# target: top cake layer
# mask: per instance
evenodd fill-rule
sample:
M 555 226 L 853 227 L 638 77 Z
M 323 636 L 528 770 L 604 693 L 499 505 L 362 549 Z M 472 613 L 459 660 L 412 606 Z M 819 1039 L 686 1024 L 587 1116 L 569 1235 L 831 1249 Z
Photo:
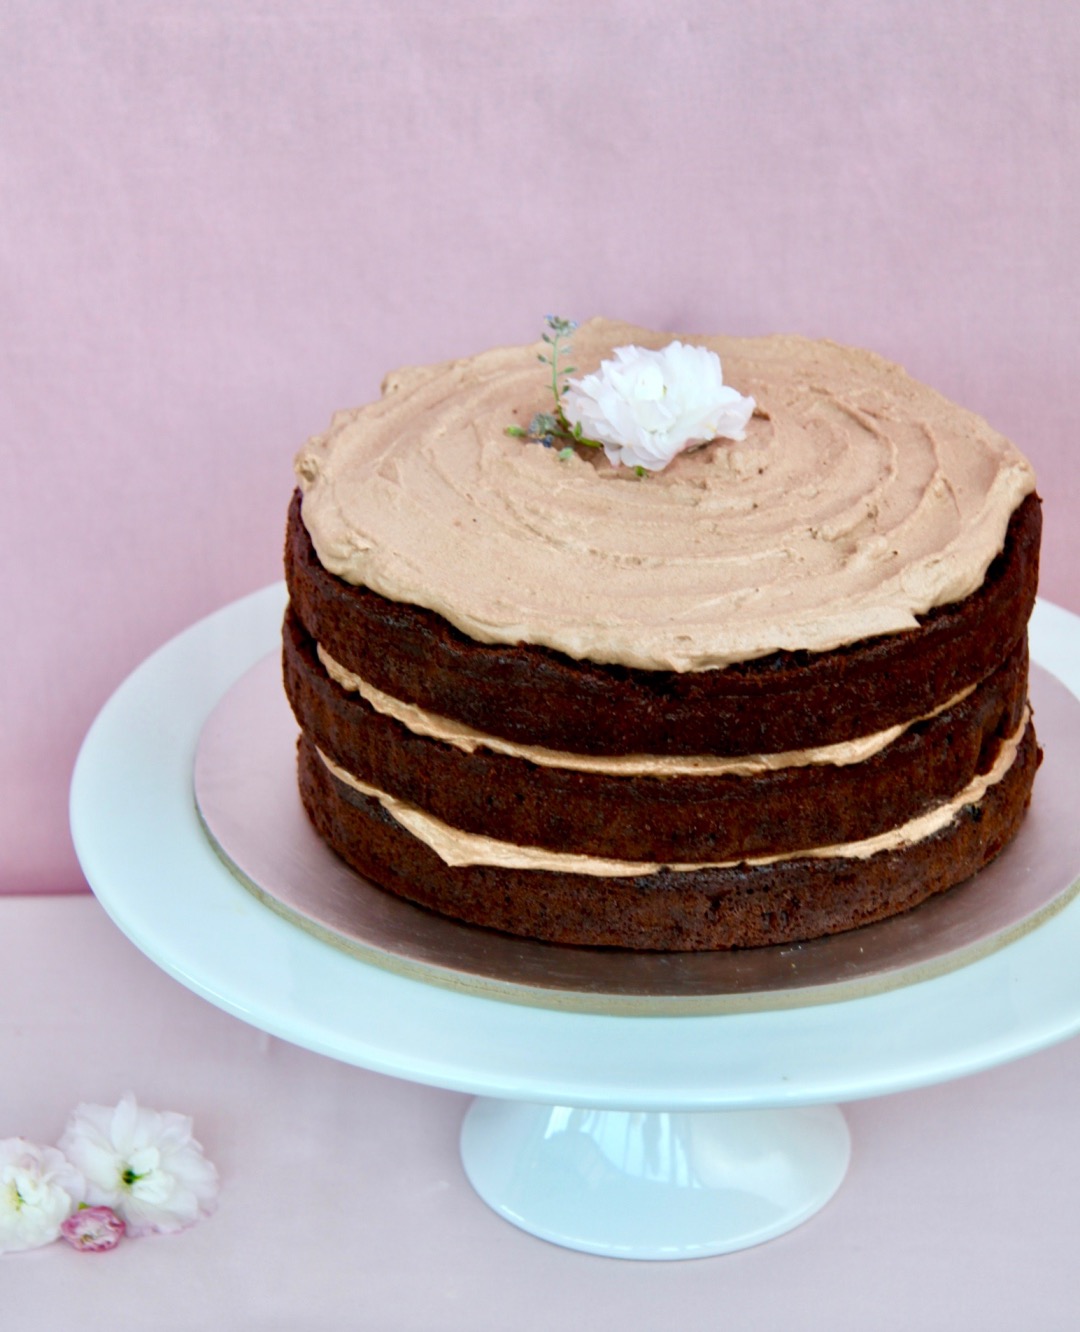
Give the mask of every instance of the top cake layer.
M 327 433 L 310 441 L 297 458 L 304 521 L 322 566 L 343 579 L 397 601 L 429 608 L 478 642 L 547 646 L 574 658 L 655 670 L 698 671 L 785 650 L 819 651 L 916 627 L 916 616 L 973 593 L 1002 547 L 1010 516 L 1035 484 L 1032 468 L 1012 444 L 981 420 L 871 353 L 785 335 L 759 339 L 682 337 L 719 353 L 726 382 L 758 403 L 742 442 L 718 441 L 677 456 L 664 471 L 642 478 L 581 447 L 571 459 L 505 432 L 552 408 L 549 368 L 539 363 L 540 343 L 388 376 L 379 402 L 335 417 Z M 662 348 L 673 336 L 594 319 L 576 332 L 572 360 L 582 376 L 620 345 Z

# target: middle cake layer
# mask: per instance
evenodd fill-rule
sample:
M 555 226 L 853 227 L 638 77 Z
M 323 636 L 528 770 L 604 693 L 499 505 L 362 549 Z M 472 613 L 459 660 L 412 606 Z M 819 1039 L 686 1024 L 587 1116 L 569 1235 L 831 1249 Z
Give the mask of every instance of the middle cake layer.
M 746 774 L 625 775 L 540 764 L 478 745 L 471 752 L 414 732 L 331 679 L 317 655 L 315 644 L 291 610 L 286 617 L 284 655 L 286 688 L 295 714 L 315 745 L 336 764 L 362 781 L 465 832 L 555 851 L 630 860 L 714 862 L 797 852 L 803 848 L 871 838 L 952 797 L 992 766 L 1003 739 L 1018 730 L 1026 701 L 1027 647 L 1023 637 L 1003 665 L 973 689 L 932 716 L 914 720 L 896 737 L 861 762 L 798 763 Z

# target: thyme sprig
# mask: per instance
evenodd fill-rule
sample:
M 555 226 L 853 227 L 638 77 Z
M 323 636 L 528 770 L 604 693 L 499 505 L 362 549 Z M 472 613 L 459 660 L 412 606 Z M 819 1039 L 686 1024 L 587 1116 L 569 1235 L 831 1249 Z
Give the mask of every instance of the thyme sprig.
M 538 360 L 551 367 L 551 387 L 555 403 L 554 411 L 534 414 L 527 428 L 514 425 L 506 427 L 506 433 L 513 437 L 540 443 L 545 447 L 554 447 L 557 440 L 565 442 L 558 455 L 562 461 L 574 456 L 574 446 L 579 444 L 591 448 L 602 448 L 601 442 L 588 439 L 583 435 L 580 423 L 571 424 L 565 414 L 562 400 L 568 386 L 567 377 L 576 372 L 576 366 L 563 364 L 563 358 L 570 354 L 572 337 L 578 326 L 576 322 L 556 315 L 546 315 L 545 320 L 548 331 L 541 335 L 549 351 L 538 353 Z
M 571 350 L 571 339 L 578 326 L 576 322 L 549 314 L 546 318 L 549 330 L 541 336 L 550 349 L 550 354 L 539 353 L 538 359 L 551 367 L 551 386 L 556 405 L 556 418 L 565 423 L 565 417 L 562 406 L 562 396 L 568 386 L 565 378 L 576 372 L 576 366 L 566 366 L 560 369 L 559 362 L 560 350 L 568 354 Z

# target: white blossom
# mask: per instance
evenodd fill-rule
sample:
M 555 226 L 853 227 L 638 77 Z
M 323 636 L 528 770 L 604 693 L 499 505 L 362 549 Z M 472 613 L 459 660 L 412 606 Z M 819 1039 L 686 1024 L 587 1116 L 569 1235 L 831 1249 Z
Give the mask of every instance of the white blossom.
M 0 1253 L 20 1251 L 47 1244 L 58 1238 L 61 1226 L 84 1196 L 85 1180 L 57 1148 L 40 1146 L 20 1137 L 0 1141 Z
M 659 351 L 630 346 L 615 349 L 612 360 L 603 361 L 598 372 L 570 381 L 560 403 L 571 427 L 579 427 L 581 435 L 602 444 L 609 462 L 655 471 L 663 468 L 676 454 L 693 445 L 720 437 L 741 440 L 756 403 L 724 383 L 720 359 L 711 349 L 674 342 Z
M 171 1112 L 159 1112 L 139 1107 L 133 1094 L 127 1093 L 116 1107 L 80 1104 L 73 1113 L 59 1145 L 82 1171 L 87 1181 L 87 1201 L 109 1206 L 125 1221 L 129 1235 L 177 1232 L 213 1212 L 218 1186 L 216 1168 L 204 1157 L 202 1147 L 193 1137 L 191 1118 Z

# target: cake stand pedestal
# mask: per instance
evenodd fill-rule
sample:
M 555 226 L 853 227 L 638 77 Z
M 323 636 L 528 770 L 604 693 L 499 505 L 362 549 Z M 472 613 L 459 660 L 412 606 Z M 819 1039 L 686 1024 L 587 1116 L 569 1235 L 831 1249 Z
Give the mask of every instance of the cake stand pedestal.
M 483 1098 L 474 1100 L 462 1126 L 461 1149 L 466 1174 L 480 1196 L 505 1219 L 546 1240 L 595 1254 L 640 1259 L 692 1258 L 729 1252 L 768 1240 L 801 1224 L 827 1203 L 841 1184 L 850 1158 L 850 1138 L 844 1117 L 836 1106 L 697 1112 L 645 1112 L 579 1109 Z
M 537 1235 L 571 1247 L 623 1257 L 678 1258 L 724 1252 L 762 1241 L 796 1226 L 825 1204 L 842 1181 L 850 1150 L 843 1117 L 833 1104 L 959 1077 L 1039 1049 L 1080 1031 L 1080 902 L 1074 901 L 1006 946 L 948 974 L 847 1000 L 794 1007 L 642 1016 L 537 1006 L 424 980 L 358 959 L 269 910 L 241 885 L 213 850 L 196 813 L 191 779 L 200 731 L 224 693 L 276 644 L 285 593 L 275 585 L 201 621 L 151 657 L 125 682 L 101 712 L 81 750 L 70 797 L 73 836 L 86 876 L 105 909 L 136 946 L 171 975 L 218 1006 L 278 1037 L 361 1067 L 478 1096 L 461 1131 L 463 1161 L 477 1192 L 502 1215 Z M 1033 619 L 1033 656 L 1080 693 L 1080 620 L 1044 604 Z

